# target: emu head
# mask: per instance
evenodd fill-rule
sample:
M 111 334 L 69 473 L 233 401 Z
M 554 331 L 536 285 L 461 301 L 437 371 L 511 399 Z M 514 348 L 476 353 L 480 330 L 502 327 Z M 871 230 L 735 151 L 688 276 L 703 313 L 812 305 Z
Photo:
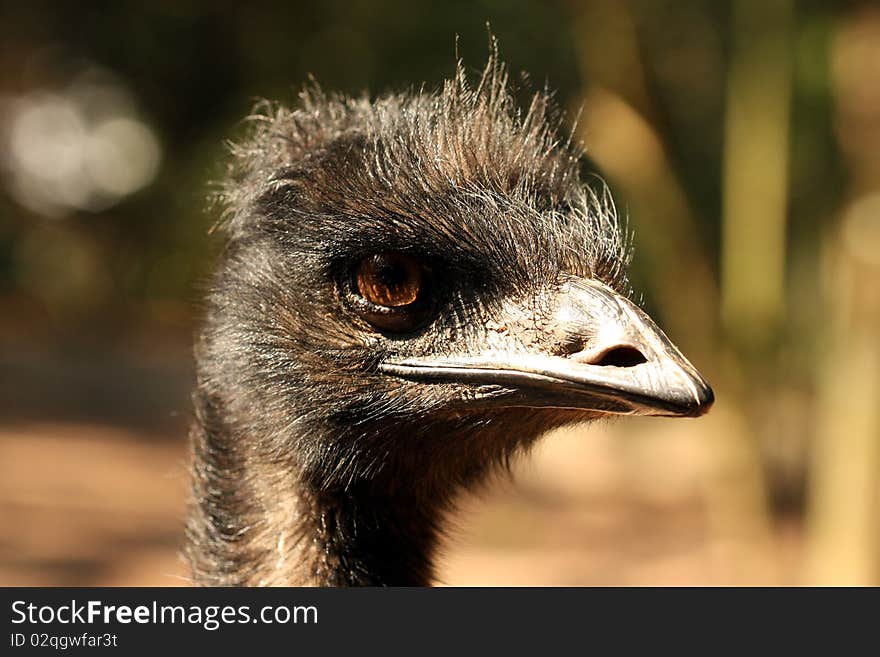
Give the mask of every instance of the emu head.
M 628 299 L 628 246 L 607 193 L 580 182 L 577 148 L 557 138 L 546 94 L 537 94 L 526 112 L 517 111 L 502 67 L 492 61 L 475 87 L 460 72 L 439 91 L 389 95 L 373 101 L 325 95 L 316 88 L 303 93 L 296 110 L 267 104 L 254 115 L 249 136 L 234 148 L 234 163 L 222 192 L 229 243 L 210 298 L 206 327 L 198 350 L 202 424 L 228 438 L 216 452 L 241 454 L 244 461 L 288 464 L 296 477 L 318 491 L 348 490 L 372 481 L 403 494 L 443 495 L 457 484 L 465 484 L 551 427 L 608 415 L 696 416 L 712 404 L 711 388 L 648 316 Z

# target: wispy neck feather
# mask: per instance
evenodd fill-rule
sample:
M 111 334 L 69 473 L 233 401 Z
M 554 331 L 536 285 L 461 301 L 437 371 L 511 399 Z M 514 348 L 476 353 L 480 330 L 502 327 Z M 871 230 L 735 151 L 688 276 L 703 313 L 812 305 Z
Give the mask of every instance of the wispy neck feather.
M 492 469 L 505 469 L 516 452 L 528 447 L 542 431 L 565 420 L 523 410 L 501 421 L 491 416 L 439 420 L 426 427 L 400 424 L 362 428 L 349 446 L 306 464 L 259 452 L 252 447 L 261 441 L 205 415 L 211 405 L 202 403 L 199 426 L 194 430 L 194 501 L 189 524 L 189 556 L 197 583 L 224 586 L 313 585 L 317 586 L 382 585 L 426 586 L 434 580 L 434 556 L 442 534 L 441 524 L 459 492 L 481 482 Z M 367 453 L 393 443 L 398 449 L 366 477 L 356 469 Z

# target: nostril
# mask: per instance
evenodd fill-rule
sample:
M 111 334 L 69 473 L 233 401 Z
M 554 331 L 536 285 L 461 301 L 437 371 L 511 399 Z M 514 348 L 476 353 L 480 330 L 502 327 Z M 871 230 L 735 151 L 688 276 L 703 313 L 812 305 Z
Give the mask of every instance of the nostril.
M 647 362 L 645 356 L 638 350 L 632 347 L 624 346 L 619 346 L 611 349 L 603 353 L 599 359 L 594 364 L 601 366 L 632 367 Z

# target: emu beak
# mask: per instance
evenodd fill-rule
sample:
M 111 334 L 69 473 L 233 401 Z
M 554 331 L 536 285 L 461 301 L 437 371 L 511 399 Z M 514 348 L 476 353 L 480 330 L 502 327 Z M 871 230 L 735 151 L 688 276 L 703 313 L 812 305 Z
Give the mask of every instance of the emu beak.
M 487 348 L 481 352 L 444 357 L 410 359 L 380 364 L 379 369 L 387 374 L 426 383 L 456 383 L 476 386 L 475 404 L 502 407 L 548 407 L 586 410 L 606 414 L 675 416 L 700 416 L 709 410 L 715 396 L 707 382 L 647 315 L 627 299 L 598 282 L 571 278 L 562 288 L 555 316 L 542 327 L 544 333 L 533 344 L 554 344 L 555 348 Z

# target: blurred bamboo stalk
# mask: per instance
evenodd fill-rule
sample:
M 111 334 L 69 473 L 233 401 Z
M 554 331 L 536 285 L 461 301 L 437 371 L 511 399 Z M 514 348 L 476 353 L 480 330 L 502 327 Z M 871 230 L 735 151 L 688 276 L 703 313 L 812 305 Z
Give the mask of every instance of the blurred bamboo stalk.
M 637 235 L 639 260 L 650 263 L 647 269 L 653 274 L 645 281 L 649 295 L 659 303 L 667 333 L 686 345 L 686 350 L 696 362 L 708 360 L 712 351 L 716 324 L 718 294 L 710 263 L 697 236 L 697 224 L 689 208 L 685 193 L 672 171 L 661 140 L 654 127 L 618 94 L 604 87 L 593 85 L 584 94 L 585 113 L 580 124 L 582 137 L 590 147 L 590 154 L 612 181 L 624 189 L 634 217 L 631 224 Z
M 579 62 L 584 82 L 583 113 L 577 129 L 591 157 L 611 180 L 625 190 L 627 200 L 633 208 L 633 226 L 637 234 L 639 260 L 651 264 L 646 268 L 654 274 L 645 281 L 650 296 L 658 301 L 667 332 L 676 340 L 684 343 L 694 361 L 708 360 L 713 350 L 717 326 L 718 294 L 712 264 L 701 240 L 702 230 L 689 205 L 686 192 L 675 174 L 661 137 L 650 119 L 655 113 L 646 71 L 640 58 L 635 24 L 626 4 L 611 0 L 580 1 L 576 7 L 577 30 L 584 36 L 575 39 L 579 52 Z
M 815 584 L 880 584 L 880 293 L 880 150 L 880 93 L 877 86 L 877 73 L 880 69 L 880 7 L 854 7 L 838 24 L 830 49 L 831 77 L 834 86 L 835 126 L 838 142 L 851 176 L 848 195 L 851 200 L 837 229 L 824 240 L 821 305 L 822 350 L 816 374 L 818 385 L 817 429 L 811 454 L 807 524 L 806 580 Z
M 789 136 L 792 83 L 793 0 L 736 0 L 733 5 L 732 28 L 733 50 L 728 77 L 723 180 L 723 214 L 721 256 L 722 319 L 729 335 L 740 345 L 749 348 L 765 346 L 777 331 L 785 312 L 786 223 L 789 157 Z
M 671 336 L 686 336 L 688 353 L 717 364 L 727 355 L 716 343 L 719 296 L 711 261 L 700 239 L 700 224 L 690 208 L 684 187 L 677 177 L 660 134 L 649 118 L 655 114 L 644 67 L 638 53 L 638 38 L 627 5 L 613 0 L 596 0 L 578 3 L 578 28 L 585 37 L 577 39 L 584 82 L 584 113 L 578 128 L 592 158 L 622 188 L 633 205 L 640 259 L 651 264 L 650 293 L 658 302 Z M 724 401 L 726 418 L 711 435 L 713 457 L 720 465 L 706 483 L 707 518 L 714 541 L 739 547 L 727 562 L 723 579 L 730 583 L 774 583 L 763 555 L 772 553 L 773 533 L 760 454 L 743 407 L 738 402 L 738 362 L 734 361 L 716 390 Z M 774 180 L 759 192 L 783 197 L 770 207 L 783 238 L 767 258 L 775 258 L 781 287 L 784 262 L 784 231 L 787 158 L 771 165 Z M 737 122 L 735 137 L 744 139 L 734 166 L 754 166 L 753 154 L 748 147 L 754 136 L 740 134 L 741 123 Z M 761 132 L 781 129 L 786 135 L 788 116 L 780 108 Z M 740 186 L 747 180 L 738 178 L 734 186 L 725 186 L 725 192 L 751 196 L 753 192 Z M 731 216 L 739 220 L 741 211 L 754 212 L 752 205 L 733 206 Z M 757 199 L 758 215 L 763 209 L 763 201 Z M 751 248 L 733 241 L 732 248 Z M 760 96 L 763 88 L 747 91 Z M 778 147 L 787 152 L 787 139 Z M 789 93 L 781 99 L 787 107 Z M 733 114 L 743 109 L 736 104 Z M 747 104 L 749 113 L 757 108 Z M 755 3 L 766 15 L 767 9 Z M 735 84 L 748 86 L 747 80 Z
M 823 356 L 818 376 L 819 386 L 818 427 L 812 452 L 807 530 L 808 543 L 806 579 L 810 584 L 867 585 L 880 582 L 880 414 L 880 277 L 880 192 L 853 203 L 845 218 L 841 237 L 834 235 L 826 245 L 823 299 L 828 323 L 823 344 Z

